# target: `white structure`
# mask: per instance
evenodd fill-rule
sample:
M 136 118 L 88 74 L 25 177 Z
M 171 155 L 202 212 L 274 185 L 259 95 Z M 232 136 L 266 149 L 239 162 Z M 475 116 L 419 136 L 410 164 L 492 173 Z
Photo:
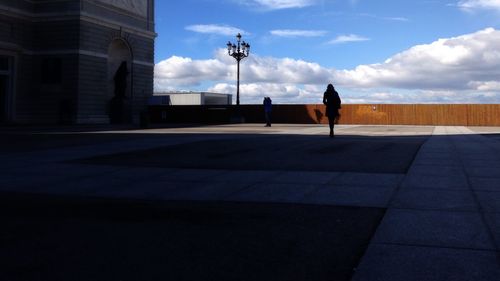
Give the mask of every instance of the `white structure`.
M 152 105 L 232 105 L 232 95 L 230 94 L 213 93 L 205 92 L 165 92 L 163 93 L 155 93 L 150 99 L 149 104 Z

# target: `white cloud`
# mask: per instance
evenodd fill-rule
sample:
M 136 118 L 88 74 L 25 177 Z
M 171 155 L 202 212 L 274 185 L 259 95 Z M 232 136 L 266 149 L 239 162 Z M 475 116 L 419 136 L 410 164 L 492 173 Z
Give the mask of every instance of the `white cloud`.
M 317 63 L 297 59 L 266 57 L 253 54 L 241 62 L 242 102 L 259 102 L 261 96 L 271 93 L 283 103 L 295 103 L 318 102 L 326 84 L 333 82 L 340 90 L 346 101 L 360 101 L 410 103 L 445 102 L 449 103 L 464 102 L 479 102 L 483 103 L 500 102 L 500 31 L 491 28 L 456 37 L 437 40 L 429 44 L 418 45 L 397 54 L 379 64 L 359 65 L 353 69 L 339 70 L 324 67 Z M 213 59 L 199 60 L 174 56 L 157 64 L 155 68 L 155 90 L 186 89 L 207 89 L 224 92 L 234 92 L 236 72 L 236 64 L 233 58 L 228 56 L 226 50 L 220 49 L 215 52 Z
M 242 103 L 261 103 L 264 96 L 270 96 L 273 100 L 274 103 L 320 103 L 324 92 L 323 86 L 309 85 L 302 85 L 283 83 L 285 84 L 267 83 L 245 83 L 240 85 L 240 97 Z M 233 94 L 233 99 L 235 99 L 236 86 L 233 84 L 223 83 L 219 83 L 208 89 L 209 92 L 226 93 Z
M 378 87 L 412 89 L 470 89 L 468 82 L 473 81 L 497 81 L 500 76 L 500 31 L 489 28 L 478 32 L 448 39 L 440 39 L 430 44 L 415 46 L 390 58 L 383 63 L 368 65 L 361 65 L 352 70 L 336 71 L 336 80 L 347 86 L 354 87 Z
M 301 8 L 314 5 L 318 3 L 318 0 L 233 0 L 241 4 L 252 6 L 254 6 L 265 9 L 270 10 L 274 10 L 294 8 Z
M 496 91 L 500 92 L 500 81 L 472 81 L 467 84 L 473 89 L 479 91 Z
M 162 90 L 166 89 L 168 87 L 186 87 L 199 85 L 204 81 L 214 81 L 222 79 L 230 79 L 227 64 L 222 61 L 216 59 L 204 60 L 193 60 L 190 58 L 186 58 L 175 56 L 174 56 L 155 65 L 155 87 Z
M 383 17 L 372 14 L 366 13 L 360 13 L 359 16 L 380 20 L 393 21 L 406 22 L 410 21 L 408 18 L 404 17 Z
M 334 39 L 328 42 L 328 44 L 340 44 L 352 42 L 356 42 L 369 41 L 370 39 L 365 37 L 353 34 L 349 34 L 351 35 L 341 35 Z
M 246 84 L 240 84 L 240 92 L 245 94 L 241 98 L 248 100 L 256 100 L 260 99 L 263 95 L 264 92 L 266 96 L 271 96 L 275 99 L 292 99 L 298 97 L 299 91 L 296 85 L 292 85 L 268 83 L 250 83 Z M 220 83 L 208 89 L 213 92 L 228 93 L 236 93 L 236 86 L 233 84 L 224 83 Z
M 409 20 L 408 18 L 402 17 L 382 17 L 381 19 L 392 21 L 408 22 Z
M 482 10 L 487 9 L 496 10 L 500 11 L 500 0 L 461 0 L 463 1 L 459 1 L 457 5 L 462 9 L 467 10 Z
M 197 86 L 206 81 L 233 81 L 236 76 L 236 63 L 234 59 L 227 54 L 227 50 L 223 49 L 219 49 L 215 54 L 215 58 L 206 60 L 193 60 L 190 58 L 186 58 L 174 56 L 166 60 L 162 61 L 155 66 L 155 82 L 157 89 L 162 90 L 168 86 Z M 241 78 L 242 82 L 262 83 L 293 84 L 322 84 L 327 83 L 332 76 L 332 70 L 322 67 L 318 64 L 289 58 L 283 58 L 263 57 L 256 55 L 251 55 L 241 62 Z
M 319 30 L 296 30 L 285 29 L 281 30 L 274 30 L 270 31 L 271 34 L 276 36 L 285 37 L 319 37 L 323 36 L 327 34 L 327 31 Z
M 199 24 L 201 25 L 194 25 L 186 26 L 185 29 L 191 31 L 199 33 L 210 34 L 214 34 L 228 36 L 232 36 L 239 33 L 242 34 L 247 34 L 246 32 L 238 28 L 230 26 L 224 25 L 211 24 L 203 25 Z
M 351 93 L 341 93 L 343 103 L 364 104 L 368 104 L 372 103 L 377 104 L 453 104 L 495 103 L 499 103 L 500 99 L 500 92 L 486 92 L 464 91 L 442 91 L 420 90 L 405 91 L 399 90 L 391 90 L 393 91 L 379 92 L 362 91 Z

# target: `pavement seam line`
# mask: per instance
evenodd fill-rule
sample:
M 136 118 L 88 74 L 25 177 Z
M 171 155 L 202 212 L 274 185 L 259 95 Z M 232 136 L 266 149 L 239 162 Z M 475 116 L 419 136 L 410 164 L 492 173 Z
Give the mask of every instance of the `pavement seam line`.
M 466 175 L 466 179 L 467 185 L 472 194 L 473 199 L 478 208 L 479 213 L 481 220 L 484 225 L 486 229 L 491 242 L 496 250 L 497 255 L 497 260 L 500 264 L 500 248 L 498 243 L 495 238 L 494 232 L 485 216 L 485 212 L 476 192 L 472 186 L 470 179 L 470 175 L 469 175 L 462 159 L 459 155 L 459 151 L 456 145 L 456 141 L 453 139 L 451 139 L 451 144 L 455 151 L 455 156 L 460 164 L 464 174 Z M 461 136 L 471 136 L 482 137 L 477 140 L 484 140 L 482 136 L 475 134 Z

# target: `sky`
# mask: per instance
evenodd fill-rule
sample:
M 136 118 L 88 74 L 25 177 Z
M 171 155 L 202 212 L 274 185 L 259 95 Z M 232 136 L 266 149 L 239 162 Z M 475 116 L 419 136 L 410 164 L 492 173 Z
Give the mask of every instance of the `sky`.
M 273 103 L 292 104 L 320 103 L 327 84 L 332 83 L 345 103 L 500 103 L 500 0 L 230 0 L 186 0 L 178 1 L 156 0 L 156 12 L 155 73 L 154 80 L 155 92 L 176 91 L 203 91 L 233 94 L 235 100 L 236 86 L 236 60 L 228 55 L 226 45 L 228 41 L 235 42 L 237 33 L 242 33 L 243 39 L 251 45 L 250 55 L 241 61 L 240 99 L 242 104 L 262 103 L 263 96 L 271 96 Z

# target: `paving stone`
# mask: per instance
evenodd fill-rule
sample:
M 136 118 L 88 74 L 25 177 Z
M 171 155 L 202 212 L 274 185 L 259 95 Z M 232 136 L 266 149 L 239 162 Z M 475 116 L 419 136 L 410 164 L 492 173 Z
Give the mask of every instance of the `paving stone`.
M 164 191 L 156 192 L 154 193 L 155 199 L 164 200 L 180 200 L 203 201 L 223 200 L 227 200 L 227 198 L 231 198 L 232 195 L 240 192 L 248 187 L 248 183 L 208 183 L 202 184 L 191 185 L 182 189 L 173 190 L 173 193 L 169 189 Z
M 386 208 L 393 193 L 395 188 L 391 187 L 375 187 L 377 188 L 366 186 L 329 186 L 316 190 L 305 198 L 300 202 L 308 204 L 334 205 L 347 206 L 376 207 Z
M 101 196 L 104 194 L 112 194 L 118 192 L 115 190 L 120 190 L 130 185 L 132 182 L 130 178 L 122 177 L 117 177 L 106 174 L 90 177 L 74 179 L 69 179 L 62 183 L 55 185 L 49 185 L 37 191 L 37 193 L 41 193 L 74 196 Z
M 417 158 L 418 159 L 422 159 L 437 160 L 453 162 L 457 160 L 457 158 L 453 153 L 447 152 L 434 152 L 422 150 L 418 153 Z
M 127 167 L 113 166 L 118 169 L 113 172 L 108 174 L 108 176 L 113 177 L 122 178 L 132 180 L 138 180 L 145 181 L 165 176 L 174 175 L 178 171 L 174 169 L 170 169 L 150 167 Z
M 45 189 L 46 192 L 54 194 L 77 195 L 90 196 L 103 189 L 110 189 L 112 190 L 117 187 L 130 185 L 139 182 L 145 185 L 147 185 L 149 181 L 167 173 L 172 172 L 164 169 L 152 168 L 132 168 L 111 166 L 115 169 L 108 172 L 103 172 L 90 176 L 85 176 L 77 178 L 72 178 L 66 179 L 62 182 L 57 184 L 47 186 Z M 74 165 L 74 169 L 78 169 L 81 165 Z
M 335 181 L 342 174 L 339 172 L 320 172 L 298 171 L 293 172 L 285 172 L 278 174 L 275 176 L 267 179 L 268 182 L 283 183 L 309 184 L 325 184 L 332 181 Z
M 476 177 L 485 177 L 500 178 L 500 167 L 470 167 L 466 169 L 469 176 Z
M 463 164 L 466 168 L 469 167 L 493 167 L 500 168 L 500 161 L 498 160 L 470 160 L 463 163 Z
M 481 177 L 469 177 L 470 182 L 472 187 L 474 190 L 487 191 L 496 191 L 500 192 L 500 178 L 496 178 L 486 177 L 487 178 Z
M 441 281 L 496 281 L 500 275 L 500 270 L 495 251 L 489 251 L 443 248 L 409 246 L 397 245 L 372 244 L 368 249 L 359 266 L 352 280 L 357 281 L 420 281 L 424 280 Z
M 107 166 L 99 166 L 79 165 L 52 163 L 50 164 L 30 166 L 19 170 L 0 173 L 0 190 L 6 191 L 29 192 L 42 192 L 45 190 L 63 186 L 70 181 L 76 181 L 107 174 L 110 174 L 119 170 L 115 167 Z
M 162 181 L 181 182 L 211 181 L 214 180 L 220 175 L 222 175 L 226 172 L 223 170 L 199 169 L 177 169 L 171 168 L 173 169 L 169 169 L 170 172 L 163 175 L 159 175 L 157 179 Z
M 406 188 L 400 190 L 391 204 L 391 208 L 401 208 L 429 210 L 446 210 L 469 211 L 477 211 L 478 207 L 473 198 L 472 192 L 468 190 L 450 190 L 428 189 L 412 189 Z
M 500 213 L 485 213 L 484 215 L 490 230 L 491 230 L 492 234 L 494 237 L 496 244 L 497 248 L 499 248 L 500 246 Z
M 264 183 L 269 182 L 283 174 L 285 172 L 279 171 L 272 171 L 252 170 L 238 171 L 240 170 L 233 171 L 235 170 L 221 170 L 221 173 L 211 178 L 212 181 L 219 182 L 234 182 L 257 183 Z
M 156 200 L 186 200 L 190 201 L 205 200 L 221 200 L 227 197 L 231 194 L 239 191 L 247 187 L 247 185 L 240 183 L 211 183 L 165 182 L 158 181 L 145 184 L 138 183 L 120 187 L 116 187 L 111 189 L 104 189 L 96 193 L 97 196 L 108 196 L 120 198 L 134 198 Z
M 374 243 L 389 243 L 411 245 L 442 247 L 450 247 L 495 250 L 494 246 L 479 213 L 470 212 L 429 211 L 394 209 L 390 209 L 386 214 L 373 239 Z
M 437 165 L 412 165 L 408 172 L 408 176 L 425 176 L 432 175 L 430 176 L 462 177 L 464 176 L 464 172 L 461 166 L 449 166 Z
M 321 187 L 317 185 L 295 184 L 278 184 L 272 183 L 266 184 L 264 183 L 253 185 L 227 197 L 225 200 L 236 201 L 251 201 L 274 202 L 301 202 L 306 195 Z
M 434 165 L 452 167 L 462 167 L 462 164 L 454 159 L 443 159 L 429 158 L 417 157 L 413 163 L 413 165 Z
M 483 210 L 487 212 L 496 212 L 500 213 L 500 192 L 479 191 L 475 191 L 478 198 L 480 204 Z
M 346 172 L 335 178 L 329 183 L 332 185 L 337 185 L 341 186 L 343 185 L 364 186 L 362 185 L 377 187 L 375 186 L 390 187 L 397 187 L 404 177 L 404 174 L 389 174 L 367 173 L 354 173 Z
M 435 176 L 427 175 L 425 176 L 407 176 L 402 184 L 403 188 L 414 188 L 437 189 L 461 189 L 468 190 L 469 186 L 465 175 L 455 176 L 457 177 Z
M 470 152 L 470 147 L 468 148 L 464 148 L 463 150 L 467 151 L 464 153 L 461 152 L 464 152 L 459 150 L 460 154 L 459 155 L 463 162 L 465 163 L 469 161 L 475 161 L 473 160 L 480 161 L 498 161 L 498 156 L 495 154 L 491 154 L 491 150 L 486 151 L 482 153 L 478 152 Z

